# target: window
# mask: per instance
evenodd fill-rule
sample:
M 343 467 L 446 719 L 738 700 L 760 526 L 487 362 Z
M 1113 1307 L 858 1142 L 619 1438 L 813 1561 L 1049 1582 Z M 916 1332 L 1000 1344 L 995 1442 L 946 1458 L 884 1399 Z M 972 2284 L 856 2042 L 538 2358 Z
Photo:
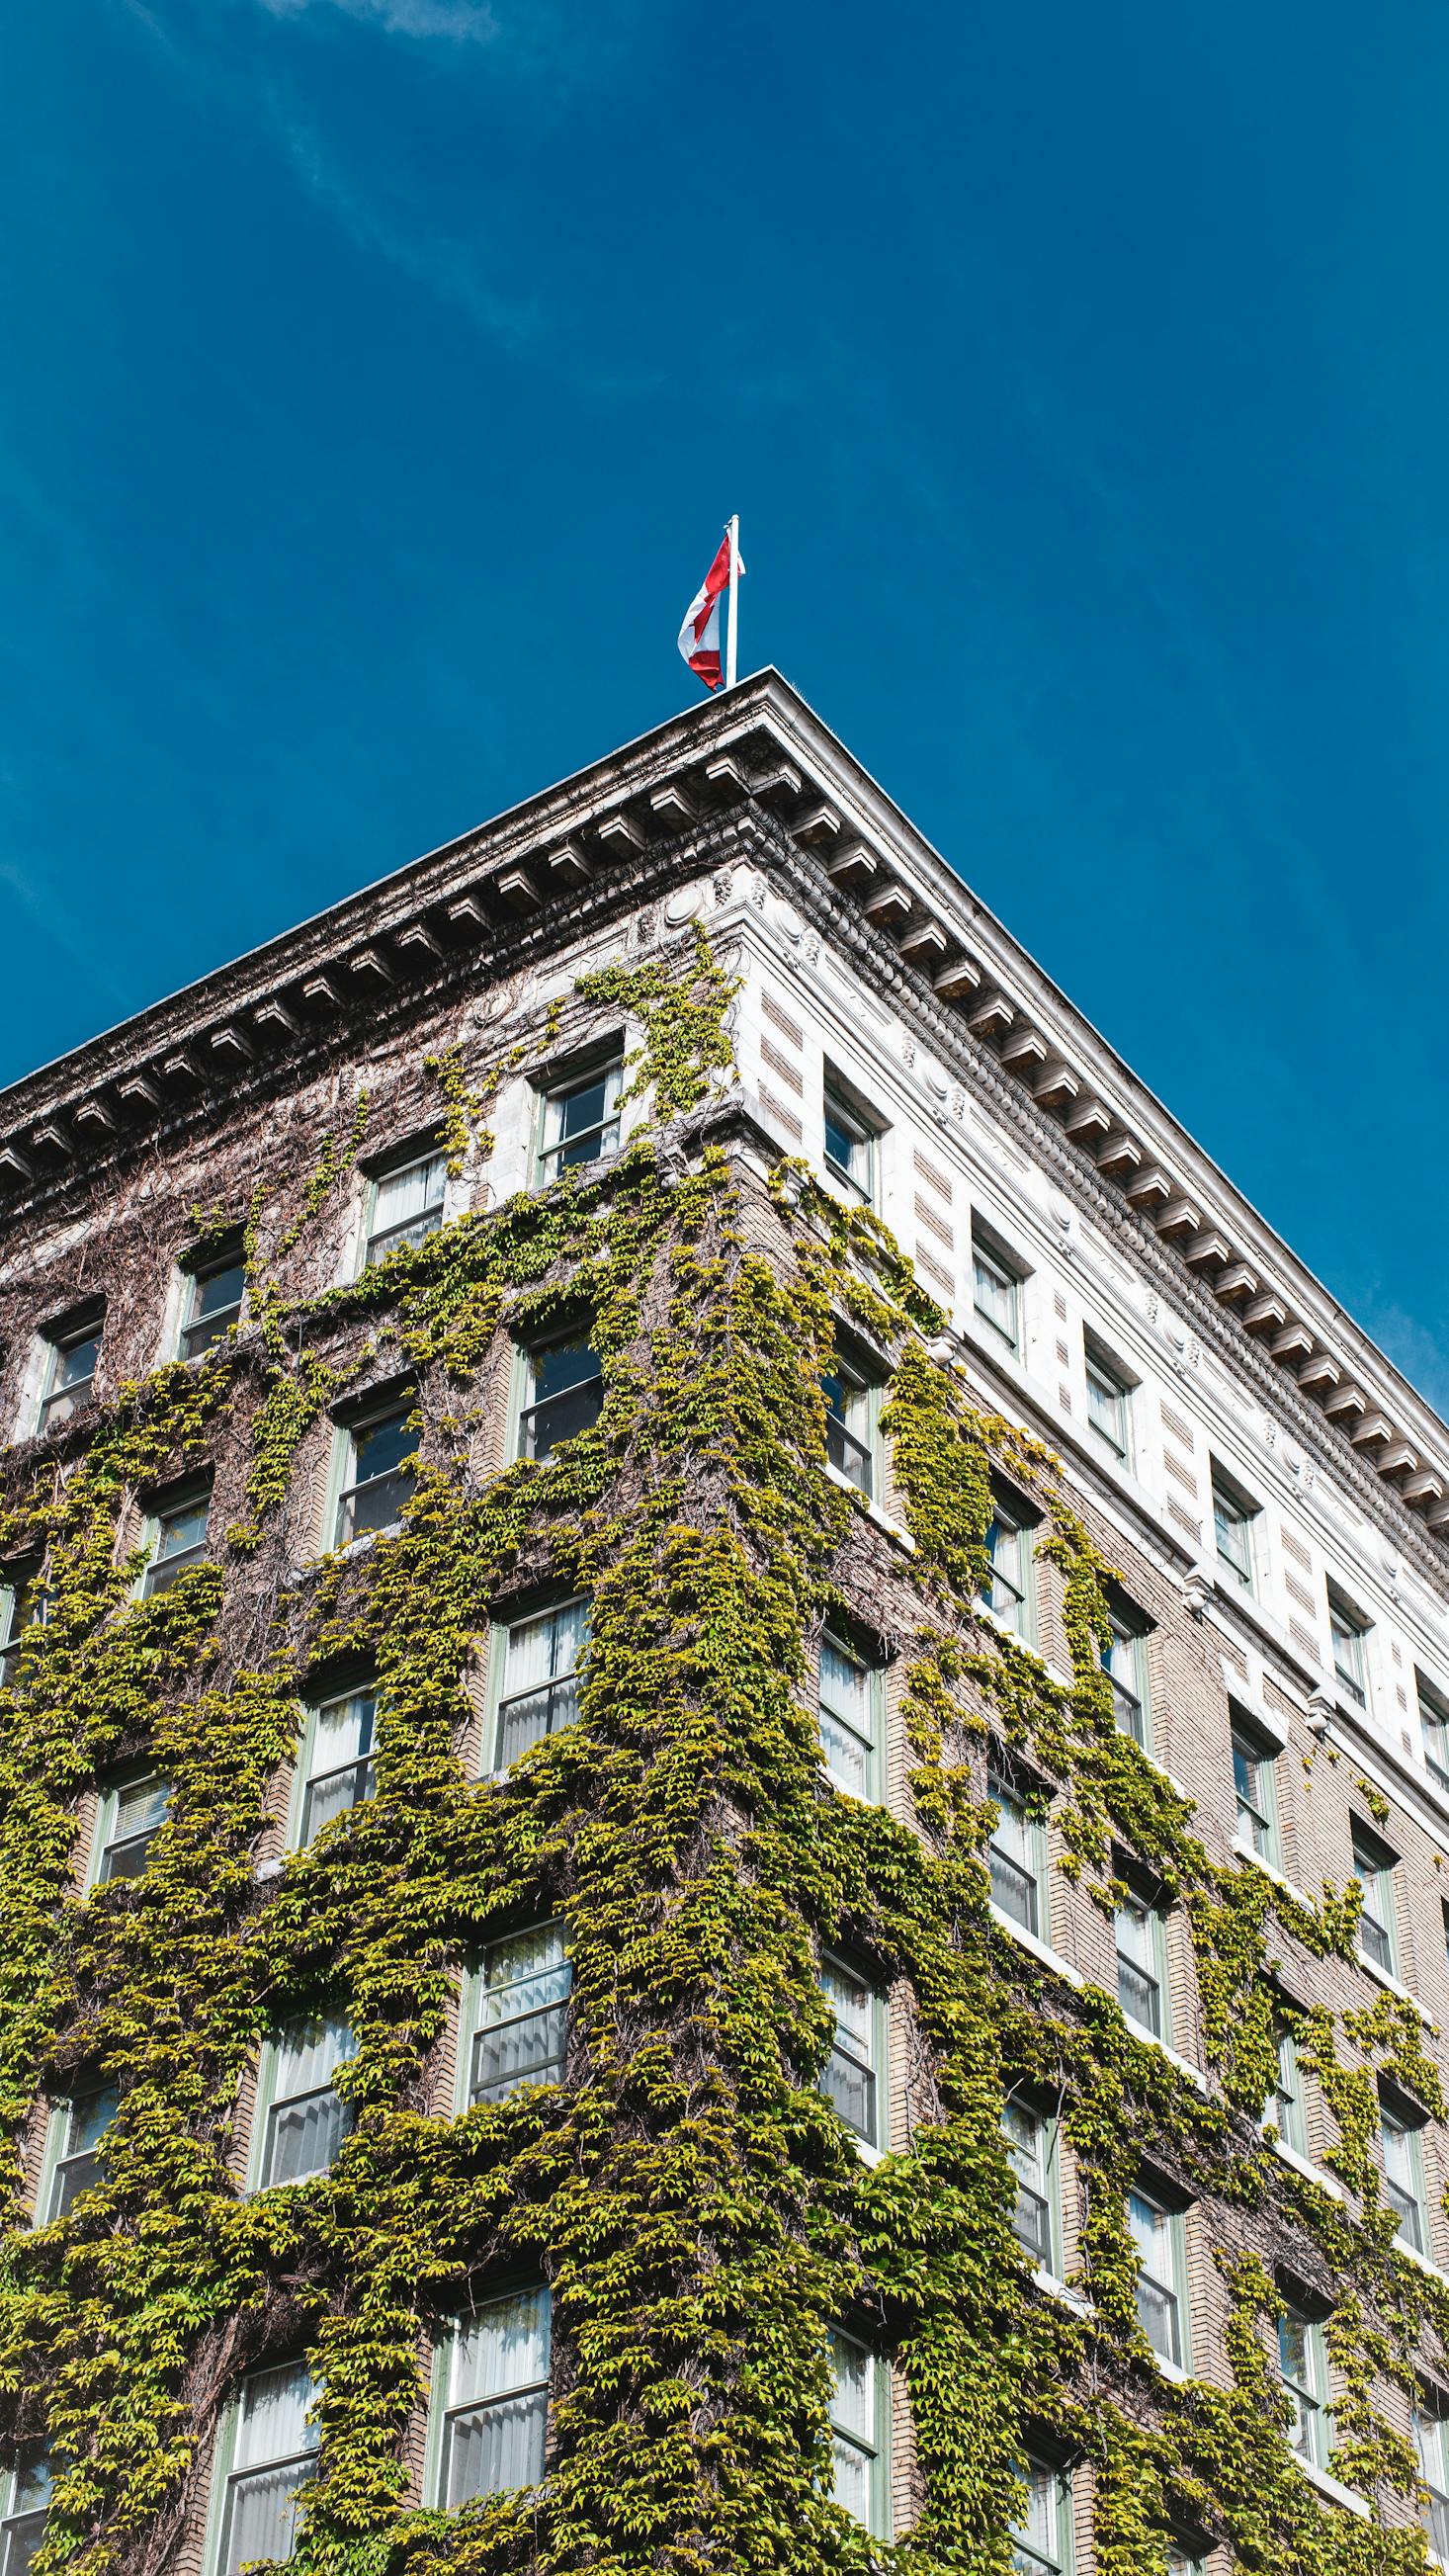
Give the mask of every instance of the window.
M 1429 2493 L 1420 2511 L 1431 2554 L 1442 2564 L 1449 2564 L 1449 2400 L 1427 2390 L 1413 2410 L 1413 2431 L 1420 2472 Z
M 1109 1639 L 1102 1656 L 1102 1667 L 1109 1677 L 1117 1730 L 1145 1750 L 1148 1744 L 1148 1718 L 1145 1633 L 1133 1614 L 1114 1608 L 1109 1609 Z
M 166 1820 L 171 1792 L 169 1783 L 153 1771 L 112 1788 L 101 1796 L 98 1809 L 94 1878 L 96 1884 L 137 1877 L 145 1867 L 151 1843 Z
M 366 1533 L 387 1529 L 398 1521 L 414 1489 L 416 1454 L 420 1438 L 412 1395 L 342 1427 L 340 1452 L 341 1486 L 337 1501 L 333 1545 L 341 1548 Z
M 150 1555 L 141 1578 L 141 1597 L 155 1597 L 169 1590 L 182 1574 L 206 1562 L 207 1533 L 210 1505 L 209 1493 L 192 1493 L 160 1504 L 148 1520 L 146 1540 Z
M 327 2171 L 352 2121 L 351 2107 L 336 2093 L 335 2073 L 354 2053 L 352 2034 L 345 2019 L 331 2016 L 298 2018 L 264 2046 L 257 2096 L 257 2188 L 264 2189 L 302 2181 Z
M 863 1801 L 878 1797 L 879 1673 L 838 1637 L 827 1631 L 821 1641 L 819 1675 L 819 1720 L 821 1743 L 827 1771 L 837 1786 Z
M 1369 1623 L 1330 1585 L 1328 1592 L 1329 1619 L 1334 1666 L 1337 1679 L 1345 1693 L 1358 1707 L 1366 1709 L 1368 1705 L 1366 1644 Z
M 1146 2341 L 1157 2356 L 1181 2368 L 1185 2346 L 1183 2323 L 1185 2269 L 1182 2214 L 1167 2207 L 1144 2186 L 1129 2191 L 1127 2205 L 1128 2225 L 1138 2260 L 1137 2307 L 1139 2322 Z
M 565 1170 L 615 1157 L 619 1149 L 623 1064 L 620 1052 L 610 1062 L 552 1087 L 544 1093 L 537 1170 L 539 1187 L 557 1180 Z
M 1276 2127 L 1280 2141 L 1296 2154 L 1303 2155 L 1307 2150 L 1305 2108 L 1294 2034 L 1289 2022 L 1281 2019 L 1275 2021 L 1271 2034 L 1275 2061 L 1274 2081 L 1261 2116 L 1261 2125 Z
M 38 1582 L 38 1568 L 31 1566 L 10 1566 L 7 1580 L 0 1584 L 0 1686 L 10 1686 L 17 1681 L 20 1643 L 26 1626 L 45 1623 L 48 1607 L 47 1595 Z
M 1211 1489 L 1217 1560 L 1230 1580 L 1250 1595 L 1255 1587 L 1253 1529 L 1257 1511 L 1214 1460 L 1211 1470 Z
M 178 1346 L 179 1357 L 189 1360 L 200 1356 L 218 1342 L 240 1321 L 246 1282 L 245 1264 L 240 1249 L 235 1247 L 206 1260 L 196 1259 L 184 1264 L 182 1307 Z
M 516 2293 L 485 2305 L 467 2325 L 459 2325 L 438 2349 L 434 2382 L 443 2402 L 430 2427 L 430 2494 L 438 2507 L 452 2511 L 476 2497 L 538 2486 L 544 2469 L 550 2359 L 550 2299 L 546 2288 Z
M 1168 2037 L 1165 1924 L 1160 1909 L 1145 1897 L 1129 1890 L 1116 1909 L 1119 2002 L 1127 2019 L 1160 2040 Z
M 1204 2576 L 1204 2567 L 1202 2557 L 1192 2551 L 1179 2548 L 1169 2548 L 1166 2565 L 1166 2576 Z
M 25 2576 L 35 2557 L 43 2537 L 53 2481 L 47 2459 L 35 2457 L 0 2478 L 0 2576 Z
M 210 2562 L 216 2576 L 232 2576 L 254 2561 L 285 2561 L 294 2553 L 299 2505 L 317 2470 L 318 2434 L 306 2418 L 317 2393 L 309 2368 L 304 2363 L 252 2373 L 245 2381 L 228 2414 L 217 2456 L 221 2482 L 215 2550 Z
M 1363 1893 L 1358 1928 L 1359 1955 L 1386 1974 L 1394 1975 L 1396 1959 L 1394 1873 L 1397 1858 L 1364 1827 L 1356 1822 L 1352 1826 L 1352 1868 Z
M 1020 2467 L 1021 2499 L 1012 2528 L 1014 2576 L 1070 2576 L 1073 2560 L 1070 2482 L 1060 2471 L 1028 2460 Z
M 567 2004 L 572 1982 L 561 1923 L 551 1923 L 489 1943 L 473 1976 L 464 2022 L 472 2034 L 466 2062 L 466 2103 L 496 2102 L 526 2085 L 562 2083 L 565 2067 Z
M 832 2383 L 828 2410 L 832 2452 L 832 2491 L 835 2502 L 869 2531 L 886 2536 L 885 2456 L 882 2435 L 883 2374 L 874 2355 L 852 2339 L 832 2329 L 828 2340 Z
M 1085 1361 L 1088 1429 L 1099 1445 L 1125 1466 L 1131 1459 L 1131 1397 L 1133 1384 L 1091 1333 L 1085 1337 Z
M 76 2199 L 102 2176 L 100 2141 L 115 2115 L 119 2097 L 115 2086 L 96 2086 L 68 2101 L 58 2102 L 52 2113 L 47 2160 L 48 2169 L 39 2214 L 42 2224 L 66 2216 Z
M 378 1172 L 369 1182 L 364 1227 L 363 1255 L 359 1270 L 367 1271 L 400 1247 L 418 1245 L 441 1226 L 444 1215 L 447 1171 L 445 1155 L 431 1142 L 407 1153 L 407 1157 Z
M 1426 1767 L 1438 1786 L 1449 1793 L 1449 1702 L 1421 1673 L 1416 1676 L 1419 1709 Z
M 1326 2357 L 1321 2323 L 1288 2300 L 1278 2324 L 1279 2375 L 1292 2412 L 1288 2432 L 1289 2444 L 1301 2459 L 1320 2470 L 1325 2466 L 1330 2442 L 1330 2411 L 1328 2406 Z
M 1032 1554 L 1030 1531 L 1027 1522 L 1004 1500 L 996 1496 L 984 1538 L 990 1572 L 979 1599 L 1000 1625 L 1025 1642 L 1030 1642 L 1032 1630 L 1030 1577 Z
M 1275 1751 L 1249 1720 L 1234 1711 L 1231 1722 L 1231 1747 L 1236 1809 L 1235 1840 L 1238 1848 L 1276 1867 L 1278 1859 L 1276 1806 Z
M 324 1701 L 310 1711 L 305 1728 L 295 1846 L 303 1849 L 325 1826 L 375 1793 L 376 1692 L 370 1685 Z
M 559 1443 L 589 1429 L 598 1419 L 603 1406 L 604 1384 L 601 1364 L 586 1338 L 551 1344 L 527 1354 L 527 1398 L 520 1416 L 519 1455 L 544 1463 Z
M 839 1960 L 827 1957 L 821 1966 L 821 1989 L 835 2016 L 834 2035 L 820 2086 L 844 2123 L 859 2141 L 872 2148 L 880 2146 L 880 2088 L 878 2080 L 884 2055 L 884 2006 L 880 1995 Z
M 1398 2239 L 1419 2254 L 1428 2255 L 1429 2250 L 1420 2120 L 1411 2115 L 1407 2105 L 1385 2100 L 1381 2104 L 1381 2142 L 1386 2203 L 1396 2216 Z
M 988 1853 L 991 1900 L 1000 1912 L 1033 1935 L 1043 1936 L 1044 1908 L 1043 1902 L 1044 1836 L 1040 1819 L 1030 1814 L 1022 1794 L 1004 1770 L 994 1763 L 988 1772 L 987 1793 L 998 1809 L 998 1820 L 992 1833 Z
M 875 1484 L 874 1457 L 874 1392 L 859 1369 L 838 1351 L 834 1367 L 823 1375 L 821 1382 L 826 1408 L 826 1452 L 831 1466 L 868 1500 L 873 1497 Z
M 572 1724 L 578 1713 L 579 1669 L 587 1641 L 588 1604 L 581 1598 L 495 1631 L 494 1643 L 502 1648 L 494 1733 L 492 1769 L 496 1773 L 507 1771 L 528 1747 Z
M 85 1319 L 46 1335 L 46 1349 L 37 1430 L 42 1434 L 62 1424 L 91 1401 L 102 1327 L 100 1314 L 93 1310 Z
M 1020 1302 L 1021 1274 L 1003 1247 L 978 1223 L 972 1225 L 973 1303 L 976 1315 L 1012 1354 L 1020 1356 L 1021 1336 Z
M 1007 2102 L 1002 2120 L 1007 2159 L 1018 2184 L 1012 2227 L 1017 2241 L 1035 2267 L 1058 2278 L 1056 2199 L 1056 2124 L 1028 2103 L 1015 2099 Z
M 867 1205 L 874 1203 L 875 1132 L 849 1103 L 840 1084 L 827 1074 L 824 1089 L 824 1152 L 827 1172 Z

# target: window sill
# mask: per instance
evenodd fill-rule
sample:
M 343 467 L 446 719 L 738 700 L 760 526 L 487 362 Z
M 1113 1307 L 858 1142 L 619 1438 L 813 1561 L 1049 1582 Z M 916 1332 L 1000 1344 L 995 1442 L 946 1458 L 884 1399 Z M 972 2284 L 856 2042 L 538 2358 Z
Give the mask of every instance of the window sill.
M 1093 2313 L 1090 2302 L 1079 2292 L 1061 2281 L 1041 2267 L 1036 2267 L 1031 2274 L 1032 2282 L 1039 2290 L 1082 2320 L 1089 2320 Z
M 1191 2383 L 1192 2373 L 1150 2346 L 1154 2367 L 1163 2379 L 1176 2386 L 1185 2386 Z
M 1042 1964 L 1078 1990 L 1084 1990 L 1086 1981 L 1081 1972 L 1037 1936 L 1031 1933 L 993 1903 L 989 1903 L 989 1913 L 994 1923 Z
M 911 1554 L 916 1554 L 916 1542 L 906 1526 L 892 1517 L 871 1497 L 865 1496 L 856 1485 L 827 1459 L 824 1463 L 824 1470 L 829 1479 L 842 1490 L 852 1496 L 865 1515 L 902 1549 Z
M 1303 1892 L 1278 1866 L 1252 1850 L 1234 1843 L 1234 1851 L 1237 1858 L 1260 1872 L 1295 1902 L 1309 1911 L 1315 1911 L 1314 1901 Z
M 1429 2257 L 1423 2254 L 1411 2245 L 1396 2240 L 1393 2250 L 1397 2252 L 1420 2272 L 1449 2289 L 1449 2276 Z
M 1294 2454 L 1298 2468 L 1305 2479 L 1327 2498 L 1345 2510 L 1366 2521 L 1371 2519 L 1370 2509 L 1363 2497 L 1327 2472 Z
M 1338 2201 L 1345 2202 L 1347 2197 L 1344 2187 L 1333 2175 L 1318 2167 L 1279 2137 L 1268 2139 L 1264 2134 L 1264 2142 L 1270 2145 L 1273 2153 L 1297 2175 L 1313 2184 Z
M 1398 1977 L 1381 1967 L 1362 1951 L 1356 1949 L 1353 1955 L 1357 1965 L 1385 1990 L 1411 2005 L 1425 2026 L 1431 2030 L 1434 2026 L 1433 2019 L 1417 1997 Z
M 851 2142 L 858 2160 L 865 2166 L 872 2169 L 880 2164 L 887 2150 L 873 2145 L 851 2131 Z
M 1187 2078 L 1204 2098 L 1209 2097 L 1209 2084 L 1203 2072 L 1147 2027 L 1136 2022 L 1124 2011 L 1123 2018 L 1126 2028 L 1132 2036 L 1150 2046 L 1166 2059 L 1176 2070 Z

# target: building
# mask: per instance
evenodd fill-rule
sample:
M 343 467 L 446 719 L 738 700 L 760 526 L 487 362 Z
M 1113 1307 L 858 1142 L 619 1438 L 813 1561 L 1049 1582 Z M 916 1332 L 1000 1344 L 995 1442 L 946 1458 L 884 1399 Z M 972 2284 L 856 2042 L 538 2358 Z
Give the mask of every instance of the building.
M 297 2552 L 330 2569 L 945 2570 L 1347 2576 L 1449 2563 L 1449 2230 L 1443 2085 L 1449 2004 L 1449 1433 L 786 685 L 767 671 L 98 1040 L 0 1096 L 1 2031 L 12 2202 L 0 2312 L 3 2576 L 30 2563 L 208 2576 Z

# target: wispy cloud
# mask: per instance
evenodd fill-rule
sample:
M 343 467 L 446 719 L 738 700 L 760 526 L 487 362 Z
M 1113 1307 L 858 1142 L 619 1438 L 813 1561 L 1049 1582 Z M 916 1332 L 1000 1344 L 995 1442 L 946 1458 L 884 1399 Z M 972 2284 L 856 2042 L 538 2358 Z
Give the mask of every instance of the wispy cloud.
M 260 0 L 260 5 L 275 18 L 292 18 L 314 8 L 333 8 L 345 16 L 388 32 L 418 39 L 438 39 L 471 44 L 489 44 L 499 36 L 499 24 L 490 0 Z

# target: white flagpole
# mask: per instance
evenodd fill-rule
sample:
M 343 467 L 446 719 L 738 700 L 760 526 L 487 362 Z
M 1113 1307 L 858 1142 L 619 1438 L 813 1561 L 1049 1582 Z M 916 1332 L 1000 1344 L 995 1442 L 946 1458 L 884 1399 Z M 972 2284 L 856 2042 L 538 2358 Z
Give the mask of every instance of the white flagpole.
M 728 596 L 726 662 L 726 687 L 734 687 L 737 677 L 737 616 L 739 561 L 739 514 L 734 514 L 728 522 L 730 549 Z

